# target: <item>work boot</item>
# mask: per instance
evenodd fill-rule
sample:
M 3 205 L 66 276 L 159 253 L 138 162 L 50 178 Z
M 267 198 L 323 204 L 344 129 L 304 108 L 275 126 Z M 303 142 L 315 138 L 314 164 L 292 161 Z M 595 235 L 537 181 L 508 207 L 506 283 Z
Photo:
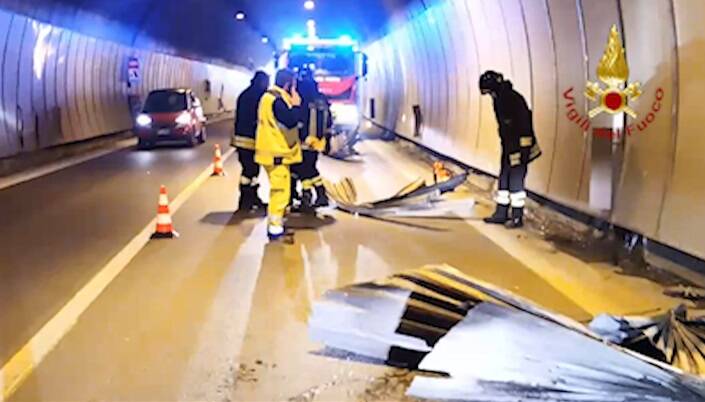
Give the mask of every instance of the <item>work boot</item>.
M 240 185 L 239 190 L 240 188 L 240 194 L 238 206 L 238 212 L 248 212 L 252 210 L 254 205 L 254 198 L 257 195 L 253 195 L 253 188 L 248 185 Z
M 270 225 L 268 228 L 268 238 L 270 242 L 280 242 L 288 244 L 293 244 L 294 240 L 294 233 L 292 230 L 285 228 L 281 226 L 274 226 Z
M 505 225 L 509 229 L 514 229 L 523 227 L 523 214 L 524 208 L 519 208 L 513 207 L 511 210 L 511 219 L 508 220 Z
M 252 195 L 253 205 L 255 209 L 264 210 L 266 210 L 268 206 L 264 201 L 262 201 L 258 194 L 259 185 L 251 186 L 252 190 Z
M 483 219 L 484 222 L 490 224 L 504 224 L 509 221 L 509 205 L 503 205 L 497 204 L 496 209 L 492 216 Z
M 312 190 L 308 189 L 309 190 L 303 190 L 302 193 L 300 210 L 304 212 L 309 212 L 314 210 L 313 205 L 313 194 Z
M 315 208 L 321 208 L 328 207 L 330 204 L 326 191 L 324 186 L 320 185 L 315 187 L 316 195 L 316 201 L 314 205 L 312 206 Z

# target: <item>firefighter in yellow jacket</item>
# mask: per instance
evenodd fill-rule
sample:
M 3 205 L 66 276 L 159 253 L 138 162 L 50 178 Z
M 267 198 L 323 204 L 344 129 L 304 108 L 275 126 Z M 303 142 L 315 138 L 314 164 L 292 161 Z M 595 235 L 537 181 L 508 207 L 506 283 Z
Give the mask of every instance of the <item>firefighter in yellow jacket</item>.
M 275 79 L 275 85 L 264 94 L 259 104 L 255 151 L 255 161 L 264 168 L 267 173 L 270 184 L 270 199 L 268 207 L 268 236 L 270 240 L 279 240 L 285 235 L 284 216 L 290 199 L 291 189 L 291 177 L 290 166 L 302 162 L 302 153 L 298 130 L 301 115 L 300 106 L 301 100 L 295 88 L 296 79 L 295 74 L 290 70 L 285 69 L 277 72 Z

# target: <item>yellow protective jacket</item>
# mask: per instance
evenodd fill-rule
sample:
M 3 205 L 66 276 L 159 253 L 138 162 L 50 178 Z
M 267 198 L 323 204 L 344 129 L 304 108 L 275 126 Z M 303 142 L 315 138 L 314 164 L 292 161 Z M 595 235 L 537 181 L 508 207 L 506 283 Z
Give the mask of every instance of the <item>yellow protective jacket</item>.
M 293 107 L 290 95 L 284 90 L 276 86 L 274 86 L 264 94 L 260 102 L 258 112 L 258 123 L 255 144 L 255 159 L 256 163 L 266 166 L 281 165 L 290 165 L 302 162 L 302 154 L 301 145 L 298 136 L 298 128 L 296 127 L 290 129 L 276 119 L 274 110 L 275 102 L 280 98 L 290 110 Z

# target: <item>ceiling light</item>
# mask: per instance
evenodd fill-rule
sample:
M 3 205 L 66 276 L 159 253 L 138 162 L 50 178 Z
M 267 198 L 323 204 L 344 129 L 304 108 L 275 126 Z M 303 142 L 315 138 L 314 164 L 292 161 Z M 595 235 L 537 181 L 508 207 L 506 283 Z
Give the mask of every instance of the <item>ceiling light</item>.
M 269 43 L 269 38 L 265 36 L 261 38 L 261 41 L 264 45 L 265 44 Z
M 239 13 L 238 11 L 235 15 L 236 20 L 241 21 L 245 19 L 245 13 L 241 11 Z
M 315 2 L 312 0 L 306 0 L 304 4 L 304 8 L 307 10 L 313 10 L 315 7 Z

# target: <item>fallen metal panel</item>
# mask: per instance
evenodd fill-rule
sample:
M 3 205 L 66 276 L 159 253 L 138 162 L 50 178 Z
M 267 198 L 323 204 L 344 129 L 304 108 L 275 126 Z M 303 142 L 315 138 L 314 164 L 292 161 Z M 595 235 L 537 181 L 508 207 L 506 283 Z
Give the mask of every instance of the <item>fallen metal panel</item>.
M 705 376 L 705 314 L 698 311 L 688 311 L 683 305 L 669 311 L 665 314 L 654 317 L 616 317 L 608 315 L 602 315 L 597 317 L 590 323 L 590 327 L 607 339 L 609 339 L 635 351 L 646 354 L 679 368 L 686 372 L 698 375 Z
M 319 317 L 315 325 L 320 329 L 317 341 L 352 354 L 363 355 L 389 365 L 447 374 L 449 378 L 429 378 L 417 376 L 407 394 L 414 397 L 479 401 L 635 401 L 692 402 L 705 400 L 705 382 L 663 363 L 608 342 L 578 322 L 547 310 L 506 290 L 468 276 L 449 266 L 438 265 L 407 271 L 376 281 L 329 291 L 319 303 L 350 303 L 360 310 L 353 326 L 348 319 L 337 323 Z M 421 341 L 428 347 L 414 349 L 412 338 Z M 327 316 L 339 314 L 333 304 Z M 370 302 L 365 302 L 366 292 L 371 295 Z M 351 341 L 340 341 L 349 335 Z M 346 314 L 341 306 L 340 315 Z

